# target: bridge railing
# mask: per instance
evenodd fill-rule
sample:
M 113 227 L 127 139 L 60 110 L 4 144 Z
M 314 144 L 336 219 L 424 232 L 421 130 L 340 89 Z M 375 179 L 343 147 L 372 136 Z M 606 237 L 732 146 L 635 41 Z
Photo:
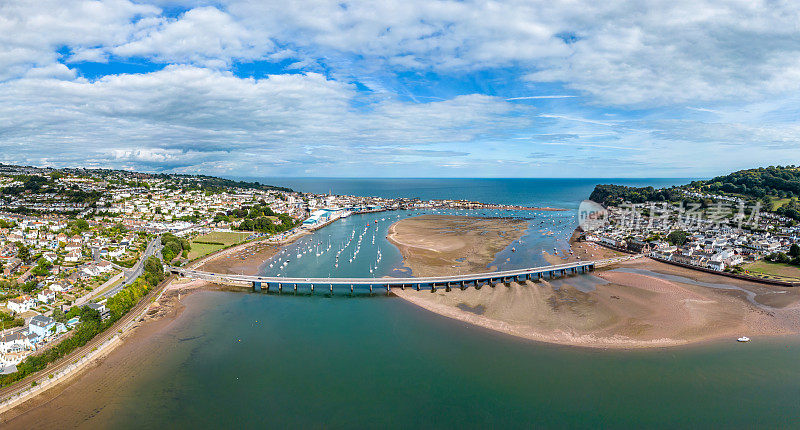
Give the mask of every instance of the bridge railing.
M 212 281 L 253 283 L 251 282 L 294 284 L 315 284 L 324 285 L 328 284 L 341 285 L 384 285 L 437 284 L 511 279 L 531 275 L 545 274 L 549 272 L 557 272 L 581 269 L 590 270 L 606 260 L 598 261 L 584 261 L 522 269 L 449 276 L 431 277 L 415 277 L 399 278 L 393 277 L 371 278 L 297 278 L 242 275 L 214 273 L 168 266 L 170 272 L 183 276 Z

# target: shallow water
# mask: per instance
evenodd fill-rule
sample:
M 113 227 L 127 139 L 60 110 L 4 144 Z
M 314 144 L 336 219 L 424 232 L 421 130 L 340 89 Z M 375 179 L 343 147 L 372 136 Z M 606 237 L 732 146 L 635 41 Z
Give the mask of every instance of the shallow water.
M 157 353 L 141 358 L 136 375 L 108 404 L 99 405 L 90 426 L 122 428 L 481 428 L 688 428 L 792 428 L 800 418 L 800 337 L 756 339 L 749 343 L 717 342 L 698 346 L 634 351 L 608 351 L 547 345 L 514 338 L 429 313 L 399 299 L 377 295 L 307 295 L 218 292 L 200 292 L 186 298 L 187 311 L 158 342 Z M 370 276 L 398 275 L 400 252 L 383 239 L 392 213 L 356 215 L 323 229 L 290 247 L 288 264 L 279 272 L 285 276 Z M 540 181 L 464 180 L 361 180 L 352 182 L 311 180 L 285 184 L 298 188 L 317 186 L 343 193 L 365 188 L 389 195 L 430 198 L 462 198 L 502 203 L 552 205 L 575 209 L 596 183 L 617 180 Z M 502 269 L 545 265 L 541 252 L 564 248 L 574 225 L 574 211 L 514 214 L 531 218 L 527 235 L 499 254 L 493 263 Z M 338 268 L 334 256 L 354 230 L 360 235 L 368 221 L 372 226 L 352 264 L 353 242 L 340 255 Z M 587 275 L 558 280 L 589 291 L 599 280 Z M 331 243 L 331 249 L 317 258 L 316 249 Z M 276 264 L 263 272 L 278 274 Z M 295 255 L 305 247 L 307 253 L 298 260 Z M 485 211 L 484 216 L 502 216 L 494 211 Z M 395 214 L 407 216 L 433 211 Z
M 773 310 L 774 308 L 764 304 L 760 303 L 755 300 L 756 294 L 749 290 L 732 284 L 714 283 L 710 283 L 701 281 L 697 281 L 693 279 L 677 275 L 667 274 L 656 272 L 647 269 L 635 268 L 617 268 L 610 271 L 639 274 L 650 276 L 664 280 L 717 289 L 734 290 L 743 292 L 746 296 L 748 301 L 752 304 L 763 309 L 769 310 Z
M 434 315 L 394 298 L 298 297 L 243 293 L 202 292 L 188 298 L 189 312 L 172 330 L 181 341 L 163 344 L 163 355 L 142 358 L 140 376 L 119 395 L 125 402 L 103 411 L 98 417 L 106 427 L 134 428 L 151 427 L 205 428 L 320 427 L 338 428 L 493 427 L 499 428 L 564 427 L 582 428 L 791 427 L 800 417 L 797 401 L 800 390 L 800 339 L 757 340 L 745 345 L 729 342 L 692 347 L 641 351 L 603 351 L 545 345 L 509 337 Z

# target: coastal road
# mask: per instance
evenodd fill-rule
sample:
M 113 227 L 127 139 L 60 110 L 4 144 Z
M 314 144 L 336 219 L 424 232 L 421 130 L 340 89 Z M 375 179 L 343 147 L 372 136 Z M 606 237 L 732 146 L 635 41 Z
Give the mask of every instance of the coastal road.
M 151 256 L 158 255 L 162 248 L 160 236 L 147 243 L 148 244 L 144 252 L 132 269 L 129 269 L 126 274 L 123 282 L 111 289 L 101 295 L 102 298 L 108 298 L 112 297 L 122 289 L 130 285 L 143 273 L 144 267 L 144 262 Z
M 86 344 L 48 366 L 43 370 L 35 373 L 0 390 L 0 402 L 16 394 L 31 388 L 33 381 L 40 385 L 46 382 L 51 374 L 56 374 L 69 367 L 87 353 L 99 347 L 118 334 L 119 331 L 124 331 L 139 318 L 141 318 L 153 299 L 158 297 L 161 293 L 176 277 L 168 276 L 159 286 L 155 288 L 127 313 L 109 328 L 96 336 Z M 8 411 L 0 409 L 0 415 Z M 0 428 L 4 420 L 0 417 Z

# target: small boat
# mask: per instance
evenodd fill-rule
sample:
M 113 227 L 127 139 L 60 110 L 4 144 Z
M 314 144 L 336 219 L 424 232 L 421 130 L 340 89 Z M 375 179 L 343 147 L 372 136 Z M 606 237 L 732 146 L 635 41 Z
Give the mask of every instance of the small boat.
M 750 340 L 750 338 L 745 336 L 742 336 L 737 339 L 738 342 L 749 342 Z
M 513 246 L 511 250 L 513 252 L 515 252 L 516 250 Z

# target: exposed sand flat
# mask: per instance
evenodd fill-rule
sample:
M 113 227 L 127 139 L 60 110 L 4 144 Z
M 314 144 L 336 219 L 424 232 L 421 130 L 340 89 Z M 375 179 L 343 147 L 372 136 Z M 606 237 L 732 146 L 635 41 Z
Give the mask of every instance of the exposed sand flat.
M 492 287 L 457 289 L 447 292 L 440 289 L 434 294 L 429 291 L 395 290 L 396 295 L 439 314 L 510 334 L 538 341 L 579 346 L 611 348 L 633 348 L 677 345 L 726 337 L 799 333 L 800 311 L 796 305 L 782 310 L 766 310 L 753 305 L 738 295 L 728 291 L 668 281 L 640 274 L 608 271 L 596 272 L 594 291 L 584 292 L 571 285 L 584 276 L 549 281 L 517 283 Z
M 720 338 L 736 338 L 740 336 L 777 335 L 800 333 L 800 290 L 757 284 L 656 262 L 645 258 L 626 262 L 588 275 L 581 275 L 548 281 L 517 283 L 492 287 L 429 291 L 393 290 L 396 295 L 433 312 L 502 332 L 538 341 L 570 345 L 607 348 L 632 348 L 672 346 Z M 403 220 L 390 228 L 390 240 L 398 245 L 415 276 L 433 276 L 482 271 L 495 255 L 511 241 L 484 241 L 485 231 L 496 232 L 508 225 L 479 219 L 469 222 L 458 217 L 426 217 Z M 580 259 L 595 259 L 613 257 L 621 254 L 591 243 L 573 243 L 573 254 L 566 258 L 547 254 L 548 260 L 553 264 Z M 467 258 L 456 266 L 458 257 Z M 499 236 L 508 240 L 510 235 Z
M 237 274 L 254 275 L 258 273 L 261 265 L 281 249 L 280 245 L 273 244 L 261 241 L 223 251 L 218 254 L 213 256 L 199 266 L 198 270 L 206 271 L 217 273 Z
M 439 276 L 481 272 L 485 272 L 496 254 L 524 235 L 528 227 L 527 221 L 509 218 L 485 218 L 462 216 L 426 215 L 405 219 L 397 222 L 389 228 L 387 239 L 398 247 L 403 255 L 405 264 L 410 268 L 414 276 Z

